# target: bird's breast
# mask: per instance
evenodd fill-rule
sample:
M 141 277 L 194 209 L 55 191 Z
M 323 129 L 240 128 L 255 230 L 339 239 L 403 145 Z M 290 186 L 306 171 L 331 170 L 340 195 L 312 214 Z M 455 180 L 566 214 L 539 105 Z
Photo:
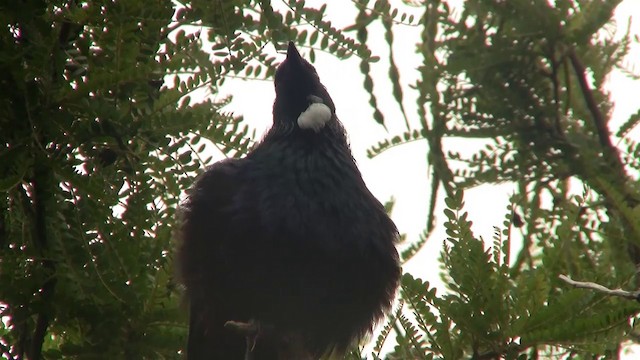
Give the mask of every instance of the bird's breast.
M 346 206 L 350 203 L 359 201 L 363 192 L 368 191 L 362 185 L 360 174 L 355 167 L 351 158 L 339 153 L 328 151 L 311 151 L 299 153 L 291 157 L 292 161 L 286 166 L 283 174 L 287 179 L 288 185 L 300 195 L 300 201 L 309 201 L 335 207 L 332 209 L 338 211 L 341 207 Z
M 260 166 L 262 170 L 252 182 L 258 213 L 261 217 L 262 228 L 279 239 L 283 233 L 288 235 L 285 241 L 317 243 L 324 247 L 339 247 L 349 239 L 359 236 L 366 236 L 367 231 L 361 230 L 360 234 L 355 233 L 356 229 L 362 229 L 368 227 L 380 204 L 372 196 L 364 184 L 350 154 L 335 153 L 328 148 L 324 151 L 295 148 L 281 150 L 278 155 L 264 161 Z

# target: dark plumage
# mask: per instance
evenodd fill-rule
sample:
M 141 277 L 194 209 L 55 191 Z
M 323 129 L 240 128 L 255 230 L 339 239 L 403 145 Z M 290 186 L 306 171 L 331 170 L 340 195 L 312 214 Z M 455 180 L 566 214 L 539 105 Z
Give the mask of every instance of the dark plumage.
M 245 337 L 223 326 L 229 320 L 245 322 L 254 319 L 264 326 L 264 335 L 258 336 L 253 354 L 255 360 L 278 359 L 276 348 L 301 348 L 314 359 L 329 351 L 343 351 L 352 343 L 365 335 L 390 307 L 400 277 L 400 268 L 394 242 L 398 238 L 397 230 L 380 203 L 367 188 L 351 154 L 344 129 L 335 114 L 335 106 L 312 65 L 302 59 L 294 45 L 290 42 L 286 59 L 279 67 L 275 76 L 276 98 L 273 109 L 273 125 L 260 143 L 243 159 L 229 159 L 214 164 L 199 177 L 184 204 L 181 242 L 178 254 L 179 268 L 190 305 L 190 322 L 188 348 L 188 359 L 244 359 Z M 314 129 L 297 120 L 313 103 L 321 115 L 310 114 L 311 119 L 325 119 Z

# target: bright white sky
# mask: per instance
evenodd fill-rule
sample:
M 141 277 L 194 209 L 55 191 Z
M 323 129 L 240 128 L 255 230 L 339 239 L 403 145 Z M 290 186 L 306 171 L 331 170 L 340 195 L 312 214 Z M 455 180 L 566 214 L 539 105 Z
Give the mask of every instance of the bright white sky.
M 375 89 L 380 107 L 386 117 L 388 133 L 373 120 L 357 59 L 339 60 L 330 55 L 318 52 L 315 64 L 320 77 L 334 100 L 337 114 L 347 129 L 355 158 L 371 191 L 383 202 L 392 197 L 396 197 L 396 205 L 392 216 L 400 231 L 407 234 L 409 241 L 415 241 L 424 229 L 427 211 L 430 179 L 426 161 L 427 145 L 425 141 L 415 142 L 392 149 L 373 159 L 366 158 L 366 149 L 380 141 L 406 131 L 404 121 L 392 96 L 384 60 L 388 57 L 381 27 L 369 26 L 369 39 L 379 38 L 380 42 L 374 42 L 372 51 L 383 59 L 380 63 L 372 64 Z M 271 111 L 274 98 L 272 81 L 252 81 L 230 80 L 221 90 L 222 95 L 232 94 L 234 99 L 227 109 L 243 116 L 257 131 L 260 136 L 271 125 Z M 515 190 L 513 186 L 507 184 L 498 186 L 485 186 L 465 192 L 466 209 L 474 223 L 474 232 L 486 239 L 492 239 L 493 226 L 502 226 L 510 194 Z M 640 81 L 633 81 L 618 71 L 611 75 L 608 86 L 615 103 L 612 127 L 612 132 L 640 107 Z M 419 41 L 419 29 L 405 26 L 395 26 L 395 59 L 401 73 L 401 81 L 406 85 L 414 83 L 420 59 L 415 53 L 415 43 Z M 438 260 L 442 243 L 445 238 L 443 228 L 440 224 L 421 252 L 405 266 L 405 270 L 443 289 L 439 276 Z M 624 34 L 629 16 L 634 18 L 631 31 L 633 35 L 640 36 L 640 0 L 625 0 L 615 12 L 620 34 Z M 336 1 L 328 4 L 328 18 L 338 27 L 349 25 L 356 16 L 352 5 L 345 6 Z M 414 102 L 415 93 L 405 85 L 405 105 L 412 124 L 419 128 Z M 448 142 L 449 146 L 463 152 L 474 152 L 482 142 L 465 140 Z M 635 61 L 635 73 L 640 75 L 640 46 L 635 42 L 627 62 L 630 69 Z M 443 220 L 439 207 L 437 223 L 441 224 Z M 639 350 L 636 355 L 630 354 L 624 357 L 630 359 L 640 356 Z M 308 50 L 300 49 L 303 56 L 308 58 Z M 634 133 L 637 139 L 640 135 L 639 128 Z M 313 1 L 307 1 L 307 6 L 312 6 Z

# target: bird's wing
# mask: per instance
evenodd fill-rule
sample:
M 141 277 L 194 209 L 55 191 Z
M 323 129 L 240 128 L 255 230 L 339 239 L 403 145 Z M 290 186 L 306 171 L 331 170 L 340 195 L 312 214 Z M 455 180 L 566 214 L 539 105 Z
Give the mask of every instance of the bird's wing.
M 234 199 L 242 187 L 238 176 L 244 160 L 228 159 L 217 163 L 206 170 L 197 180 L 182 208 L 182 218 L 181 241 L 178 257 L 180 275 L 187 289 L 190 312 L 189 336 L 187 348 L 187 356 L 189 360 L 208 359 L 242 359 L 244 355 L 245 342 L 242 336 L 235 334 L 224 328 L 225 321 L 234 320 L 234 315 L 222 299 L 217 277 L 220 272 L 219 263 L 221 248 L 229 239 L 230 224 Z

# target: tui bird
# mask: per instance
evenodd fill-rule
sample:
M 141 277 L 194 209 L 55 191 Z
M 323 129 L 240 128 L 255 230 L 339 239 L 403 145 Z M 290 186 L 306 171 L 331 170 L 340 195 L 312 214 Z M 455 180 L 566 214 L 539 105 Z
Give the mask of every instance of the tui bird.
M 182 226 L 178 254 L 179 270 L 189 303 L 190 320 L 187 356 L 189 360 L 210 359 L 230 360 L 244 359 L 246 351 L 255 359 L 315 359 L 327 353 L 341 353 L 368 333 L 390 307 L 399 281 L 400 265 L 394 243 L 398 238 L 397 229 L 381 204 L 367 188 L 351 154 L 344 128 L 336 116 L 334 104 L 313 66 L 302 58 L 293 43 L 289 43 L 286 57 L 275 73 L 275 100 L 273 108 L 273 124 L 262 140 L 243 159 L 227 159 L 214 164 L 199 176 L 182 207 Z M 258 325 L 255 335 L 246 337 L 224 325 L 230 321 Z

